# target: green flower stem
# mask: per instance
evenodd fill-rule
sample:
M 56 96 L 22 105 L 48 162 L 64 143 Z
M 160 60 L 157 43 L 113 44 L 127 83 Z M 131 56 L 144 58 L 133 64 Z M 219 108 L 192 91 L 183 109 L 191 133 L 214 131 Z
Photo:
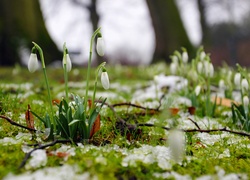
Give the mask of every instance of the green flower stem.
M 64 64 L 64 75 L 65 87 L 66 101 L 68 102 L 69 101 L 68 92 L 68 79 L 67 66 L 68 65 Z
M 94 103 L 96 94 L 96 90 L 97 84 L 98 78 L 97 80 L 100 70 L 101 70 L 106 67 L 104 67 L 106 63 L 107 62 L 104 62 L 102 63 L 97 67 L 96 74 L 95 82 L 94 86 L 94 90 L 92 98 L 91 109 L 94 107 Z
M 91 38 L 90 45 L 89 57 L 88 64 L 87 74 L 86 85 L 86 91 L 84 99 L 84 105 L 85 113 L 87 109 L 88 95 L 89 84 L 90 74 L 91 66 L 92 56 L 92 52 L 93 42 L 96 36 L 99 32 L 101 28 L 98 28 L 93 34 Z
M 55 127 L 56 127 L 56 123 L 54 119 L 53 112 L 52 98 L 51 97 L 50 88 L 47 76 L 45 64 L 43 53 L 43 52 L 39 45 L 34 42 L 32 42 L 38 51 L 41 59 L 43 71 L 45 79 L 47 91 L 48 93 L 48 98 L 50 106 L 52 119 L 52 123 L 54 126 Z
M 68 76 L 67 67 L 67 63 L 64 64 L 63 62 L 64 74 L 65 88 L 66 99 L 67 103 L 69 101 L 68 94 Z M 67 54 L 66 43 L 64 43 L 63 46 L 63 60 L 64 62 L 64 58 L 66 55 Z

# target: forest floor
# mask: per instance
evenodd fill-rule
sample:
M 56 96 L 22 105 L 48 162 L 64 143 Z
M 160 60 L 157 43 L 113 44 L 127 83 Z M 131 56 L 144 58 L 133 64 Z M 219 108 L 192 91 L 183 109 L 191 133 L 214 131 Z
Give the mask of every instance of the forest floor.
M 215 74 L 211 79 L 211 93 L 208 97 L 224 97 L 215 107 L 214 100 L 208 103 L 215 108 L 213 114 L 206 114 L 208 104 L 204 103 L 204 97 L 197 98 L 194 105 L 195 88 L 198 84 L 191 81 L 184 73 L 174 76 L 170 74 L 169 66 L 163 63 L 147 66 L 134 67 L 112 66 L 107 66 L 110 80 L 110 90 L 104 90 L 98 81 L 96 99 L 100 97 L 107 98 L 106 104 L 101 111 L 101 127 L 87 143 L 72 144 L 68 142 L 58 142 L 51 145 L 51 141 L 44 141 L 43 124 L 35 117 L 35 128 L 41 132 L 33 133 L 23 128 L 9 122 L 5 118 L 0 118 L 0 179 L 116 179 L 198 179 L 202 180 L 209 179 L 248 179 L 250 175 L 250 134 L 239 127 L 233 122 L 231 106 L 223 101 L 237 102 L 238 90 L 234 91 L 232 97 L 226 99 L 218 85 L 223 73 L 227 71 L 236 72 L 231 67 L 216 68 Z M 25 113 L 30 105 L 32 111 L 42 116 L 49 110 L 49 105 L 42 70 L 31 74 L 27 69 L 17 67 L 13 68 L 0 68 L 0 115 L 10 119 L 19 125 L 27 126 L 26 122 Z M 169 130 L 170 126 L 185 132 L 185 151 L 183 159 L 176 163 L 171 156 L 171 150 L 168 143 Z M 64 94 L 64 81 L 62 69 L 47 69 L 53 101 L 60 101 Z M 69 92 L 74 94 L 85 95 L 86 80 L 86 68 L 73 68 L 69 75 Z M 25 154 L 42 145 L 48 145 L 33 152 L 29 158 L 25 160 Z M 121 120 L 136 128 L 131 130 L 128 126 L 118 126 Z M 90 85 L 90 95 L 94 85 L 91 80 Z M 93 70 L 91 74 L 91 79 L 95 79 Z

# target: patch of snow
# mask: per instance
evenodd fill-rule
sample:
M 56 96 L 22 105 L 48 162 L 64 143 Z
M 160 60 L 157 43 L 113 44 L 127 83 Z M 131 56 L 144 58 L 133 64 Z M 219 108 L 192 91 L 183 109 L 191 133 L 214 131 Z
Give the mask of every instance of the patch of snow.
M 148 145 L 142 145 L 142 147 L 129 150 L 129 154 L 124 158 L 122 162 L 122 166 L 126 167 L 129 166 L 136 166 L 136 162 L 139 161 L 144 162 L 142 163 L 148 164 L 157 163 L 160 168 L 165 169 L 170 169 L 172 166 L 171 162 L 170 151 L 168 147 L 162 146 L 155 146 L 155 147 Z
M 89 172 L 86 172 L 82 174 L 79 173 L 79 168 L 78 166 L 62 165 L 64 166 L 56 167 L 51 167 L 40 169 L 36 171 L 32 172 L 33 171 L 26 172 L 20 175 L 9 174 L 5 177 L 2 179 L 7 180 L 14 180 L 12 179 L 19 180 L 42 180 L 40 179 L 47 180 L 65 180 L 72 179 L 76 180 L 91 179 L 97 179 L 97 177 L 95 176 L 91 176 Z
M 26 169 L 35 168 L 41 167 L 46 165 L 47 163 L 47 157 L 46 150 L 39 149 L 37 150 L 33 152 L 32 151 L 31 158 L 25 166 Z
M 181 175 L 177 173 L 172 171 L 172 172 L 156 173 L 153 174 L 154 177 L 158 178 L 167 179 L 171 179 L 173 178 L 177 180 L 191 180 L 192 178 L 188 175 Z

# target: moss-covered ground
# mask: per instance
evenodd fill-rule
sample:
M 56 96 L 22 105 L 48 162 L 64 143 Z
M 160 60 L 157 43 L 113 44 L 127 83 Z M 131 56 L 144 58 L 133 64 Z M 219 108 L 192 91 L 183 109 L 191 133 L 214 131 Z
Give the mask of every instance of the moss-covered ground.
M 131 124 L 155 122 L 156 125 L 168 127 L 175 121 L 179 129 L 193 129 L 198 127 L 188 119 L 190 118 L 198 124 L 201 129 L 213 129 L 225 127 L 231 128 L 236 131 L 243 132 L 240 128 L 236 128 L 232 123 L 232 117 L 225 114 L 230 111 L 230 107 L 222 106 L 217 106 L 213 117 L 202 116 L 203 107 L 196 107 L 196 113 L 189 115 L 186 105 L 180 104 L 162 105 L 160 111 L 145 110 L 141 107 L 150 108 L 157 108 L 160 100 L 152 95 L 147 98 L 146 89 L 154 85 L 154 76 L 159 74 L 170 75 L 169 68 L 165 63 L 142 67 L 107 66 L 111 85 L 109 90 L 104 90 L 99 81 L 97 88 L 97 97 L 107 97 L 107 103 L 111 105 L 122 103 L 130 103 L 138 106 L 139 108 L 126 105 L 115 107 L 116 116 L 111 109 L 106 106 L 101 110 L 101 128 L 93 137 L 89 143 L 81 144 L 59 143 L 45 149 L 46 157 L 46 163 L 34 167 L 31 163 L 33 156 L 28 160 L 23 168 L 18 168 L 25 156 L 25 149 L 32 150 L 34 144 L 45 144 L 50 142 L 43 141 L 43 134 L 31 134 L 28 130 L 12 125 L 4 119 L 0 119 L 0 179 L 10 179 L 19 176 L 35 177 L 35 173 L 43 170 L 52 175 L 64 171 L 70 177 L 84 177 L 90 179 L 96 178 L 101 179 L 193 179 L 207 176 L 213 179 L 221 179 L 226 177 L 248 179 L 250 175 L 250 142 L 248 137 L 227 132 L 216 131 L 211 133 L 191 132 L 185 132 L 186 144 L 184 160 L 180 163 L 175 163 L 171 160 L 167 143 L 168 131 L 158 127 L 140 126 L 138 131 L 124 133 L 116 127 L 117 117 L 121 118 Z M 0 115 L 6 116 L 18 123 L 26 126 L 25 112 L 29 103 L 31 110 L 42 116 L 49 108 L 46 90 L 42 72 L 29 73 L 26 68 L 16 67 L 14 68 L 0 68 Z M 60 100 L 64 93 L 64 85 L 63 70 L 47 68 L 47 71 L 53 100 Z M 69 74 L 69 92 L 84 96 L 85 90 L 86 68 L 74 68 Z M 169 90 L 163 88 L 162 92 L 173 102 L 180 97 L 190 97 L 184 89 L 176 91 L 169 96 Z M 218 86 L 221 70 L 218 69 L 211 81 L 211 85 Z M 35 129 L 44 130 L 41 122 L 35 118 Z M 169 108 L 178 106 L 179 110 L 177 115 L 169 113 Z M 76 170 L 69 168 L 49 172 L 47 168 L 60 168 L 68 166 Z M 195 88 L 195 84 L 188 84 L 189 91 Z M 91 79 L 94 80 L 94 70 L 91 75 Z M 143 97 L 144 92 L 146 97 L 140 100 L 139 95 Z M 93 86 L 91 81 L 90 94 Z

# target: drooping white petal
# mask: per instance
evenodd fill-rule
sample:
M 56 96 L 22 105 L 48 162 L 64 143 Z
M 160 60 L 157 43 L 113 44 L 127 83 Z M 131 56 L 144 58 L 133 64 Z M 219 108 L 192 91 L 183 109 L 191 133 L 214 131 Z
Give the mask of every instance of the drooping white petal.
M 240 73 L 236 73 L 234 77 L 234 84 L 239 87 L 241 82 L 241 74 Z
M 185 50 L 182 54 L 182 59 L 183 63 L 187 63 L 188 61 L 188 54 Z
M 247 79 L 243 78 L 245 79 L 242 79 L 241 83 L 241 87 L 244 94 L 247 90 L 248 92 L 249 86 Z
M 196 85 L 195 92 L 196 96 L 198 96 L 199 95 L 201 90 L 201 86 L 199 84 L 197 87 Z
M 248 96 L 244 96 L 243 99 L 243 104 L 245 108 L 247 108 L 249 104 L 249 100 Z
M 106 72 L 102 72 L 101 75 L 101 82 L 104 89 L 109 89 L 109 77 L 107 72 L 105 71 Z
M 31 73 L 35 72 L 38 68 L 38 62 L 37 55 L 35 53 L 31 53 L 29 58 L 28 65 L 28 69 Z
M 72 68 L 72 64 L 69 54 L 65 54 L 67 55 L 64 55 L 62 63 L 62 64 L 64 68 L 64 64 L 66 64 L 67 72 L 70 72 Z
M 205 59 L 206 55 L 206 54 L 203 50 L 200 54 L 200 60 L 203 61 Z
M 104 41 L 102 37 L 98 37 L 97 40 L 96 49 L 99 56 L 104 56 L 105 52 Z

